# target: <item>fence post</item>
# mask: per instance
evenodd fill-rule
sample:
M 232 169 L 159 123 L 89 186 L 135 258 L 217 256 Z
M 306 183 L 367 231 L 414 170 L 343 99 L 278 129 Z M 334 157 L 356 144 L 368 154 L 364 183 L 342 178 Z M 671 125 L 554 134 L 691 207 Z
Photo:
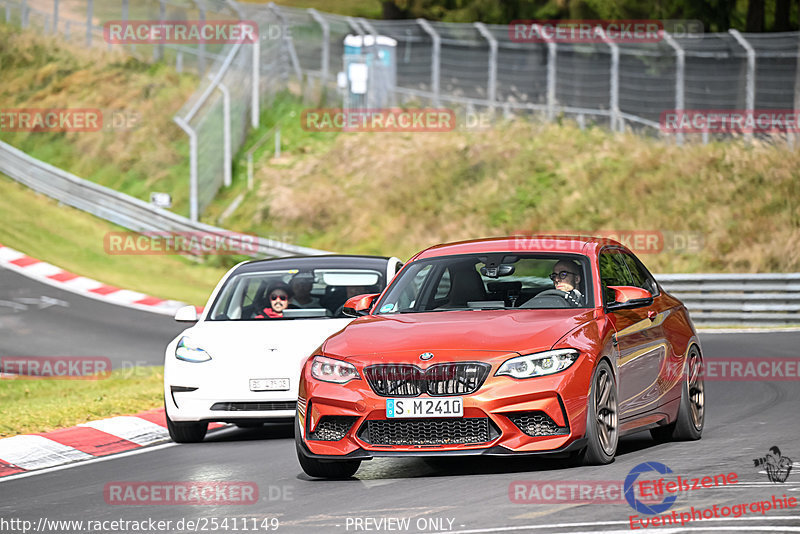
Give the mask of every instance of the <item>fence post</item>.
M 229 188 L 232 183 L 232 152 L 231 129 L 230 92 L 221 80 L 217 86 L 223 97 L 223 149 L 224 175 L 224 185 Z
M 86 44 L 87 48 L 91 47 L 92 43 L 93 33 L 93 0 L 87 0 L 87 8 L 86 31 Z
M 55 34 L 58 32 L 59 16 L 59 0 L 53 0 L 53 22 L 52 33 Z
M 164 45 L 163 41 L 158 43 L 154 50 L 155 58 L 156 62 L 164 59 Z M 166 17 L 166 7 L 165 0 L 159 0 L 159 20 L 163 27 Z
M 416 20 L 426 34 L 430 36 L 432 40 L 431 75 L 431 88 L 434 95 L 433 104 L 436 108 L 440 106 L 440 69 L 441 47 L 441 37 L 429 23 L 426 19 L 418 18 Z
M 800 37 L 798 40 L 798 47 L 796 57 L 796 67 L 794 93 L 794 105 L 793 107 L 795 115 L 800 109 Z M 793 131 L 790 137 L 790 142 L 793 148 L 795 148 L 795 137 L 798 131 Z
M 321 16 L 317 10 L 311 8 L 307 10 L 311 16 L 321 27 L 323 36 L 322 38 L 321 61 L 321 75 L 323 87 L 327 80 L 329 71 L 329 60 L 330 38 L 330 27 L 327 21 Z
M 605 43 L 609 46 L 612 56 L 610 75 L 610 97 L 611 127 L 611 131 L 622 131 L 624 128 L 620 115 L 619 102 L 619 49 L 618 45 L 608 38 L 604 30 L 600 29 L 600 34 Z
M 20 4 L 21 16 L 21 26 L 24 30 L 28 25 L 28 13 L 27 0 L 21 0 Z
M 729 32 L 745 50 L 747 55 L 746 88 L 746 110 L 751 119 L 754 110 L 755 98 L 755 64 L 756 60 L 755 51 L 748 41 L 736 29 L 730 29 Z M 752 132 L 745 133 L 745 138 L 749 140 L 752 139 Z
M 7 23 L 10 22 L 11 14 L 11 10 L 10 3 L 6 1 L 5 6 L 5 19 Z
M 252 59 L 251 88 L 251 127 L 258 128 L 260 124 L 260 61 L 261 57 L 260 48 L 260 37 L 252 42 Z
M 490 50 L 488 65 L 488 99 L 491 103 L 491 108 L 495 109 L 497 88 L 497 65 L 498 45 L 497 41 L 485 25 L 479 22 L 475 22 L 474 26 L 488 42 Z
M 279 21 L 282 29 L 282 41 L 289 55 L 296 77 L 300 83 L 302 80 L 302 72 L 296 52 L 293 41 L 290 35 L 289 28 L 283 15 L 275 4 L 271 2 L 268 6 L 269 10 L 271 10 Z
M 553 121 L 555 117 L 556 97 L 557 75 L 557 43 L 548 37 L 546 42 L 548 50 L 547 75 L 547 114 L 548 120 Z M 534 26 L 539 35 L 544 35 L 539 25 L 534 23 Z
M 194 222 L 198 222 L 198 155 L 197 132 L 185 121 L 179 117 L 174 117 L 174 122 L 189 136 L 190 148 L 190 220 Z
M 206 71 L 206 46 L 205 41 L 201 39 L 198 44 L 197 67 L 199 76 L 202 78 Z M 206 23 L 206 15 L 205 10 L 202 4 L 198 2 L 195 2 L 198 8 L 198 17 L 201 27 Z
M 685 51 L 668 32 L 663 31 L 663 36 L 669 46 L 675 50 L 676 58 L 676 74 L 675 97 L 675 112 L 681 116 L 685 108 Z M 676 141 L 677 145 L 682 145 L 684 140 L 683 132 L 676 132 Z

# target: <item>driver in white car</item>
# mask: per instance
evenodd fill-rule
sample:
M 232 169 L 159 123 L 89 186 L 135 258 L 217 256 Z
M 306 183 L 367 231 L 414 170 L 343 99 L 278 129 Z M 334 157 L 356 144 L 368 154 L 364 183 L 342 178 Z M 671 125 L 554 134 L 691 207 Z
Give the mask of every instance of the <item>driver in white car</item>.
M 572 305 L 577 307 L 583 305 L 583 296 L 577 288 L 580 283 L 581 279 L 579 272 L 579 267 L 573 262 L 566 260 L 560 260 L 554 266 L 550 278 L 555 283 L 555 289 L 565 292 L 565 299 Z

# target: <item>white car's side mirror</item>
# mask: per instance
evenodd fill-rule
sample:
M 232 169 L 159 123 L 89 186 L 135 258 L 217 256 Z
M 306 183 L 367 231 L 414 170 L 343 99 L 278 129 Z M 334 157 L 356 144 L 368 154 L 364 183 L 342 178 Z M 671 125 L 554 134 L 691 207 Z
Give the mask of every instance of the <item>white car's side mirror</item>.
M 174 319 L 179 322 L 198 322 L 198 315 L 195 306 L 185 306 L 178 309 L 175 314 Z

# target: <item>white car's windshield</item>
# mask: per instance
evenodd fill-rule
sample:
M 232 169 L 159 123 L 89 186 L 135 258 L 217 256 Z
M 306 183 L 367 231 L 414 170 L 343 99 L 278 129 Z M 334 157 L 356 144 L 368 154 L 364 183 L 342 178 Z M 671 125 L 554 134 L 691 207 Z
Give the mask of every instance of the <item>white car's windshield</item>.
M 385 285 L 384 276 L 376 270 L 364 269 L 329 269 L 293 269 L 243 273 L 231 276 L 225 283 L 218 296 L 208 317 L 209 321 L 253 320 L 343 317 L 342 306 L 349 297 L 361 294 L 381 292 Z
M 394 282 L 378 305 L 377 314 L 462 310 L 584 308 L 593 306 L 591 279 L 588 258 L 579 255 L 555 254 L 550 255 L 501 253 L 450 256 L 416 261 L 409 265 Z

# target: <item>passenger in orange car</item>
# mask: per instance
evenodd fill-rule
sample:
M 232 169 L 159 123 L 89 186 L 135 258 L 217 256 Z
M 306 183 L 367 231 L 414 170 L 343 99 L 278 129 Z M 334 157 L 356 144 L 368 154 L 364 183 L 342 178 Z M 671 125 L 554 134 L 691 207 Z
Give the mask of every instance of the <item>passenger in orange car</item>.
M 269 318 L 279 318 L 283 317 L 283 311 L 288 307 L 291 296 L 291 290 L 289 286 L 284 283 L 280 282 L 270 286 L 267 293 L 269 301 L 268 306 L 264 307 L 261 313 L 254 317 L 258 319 Z

